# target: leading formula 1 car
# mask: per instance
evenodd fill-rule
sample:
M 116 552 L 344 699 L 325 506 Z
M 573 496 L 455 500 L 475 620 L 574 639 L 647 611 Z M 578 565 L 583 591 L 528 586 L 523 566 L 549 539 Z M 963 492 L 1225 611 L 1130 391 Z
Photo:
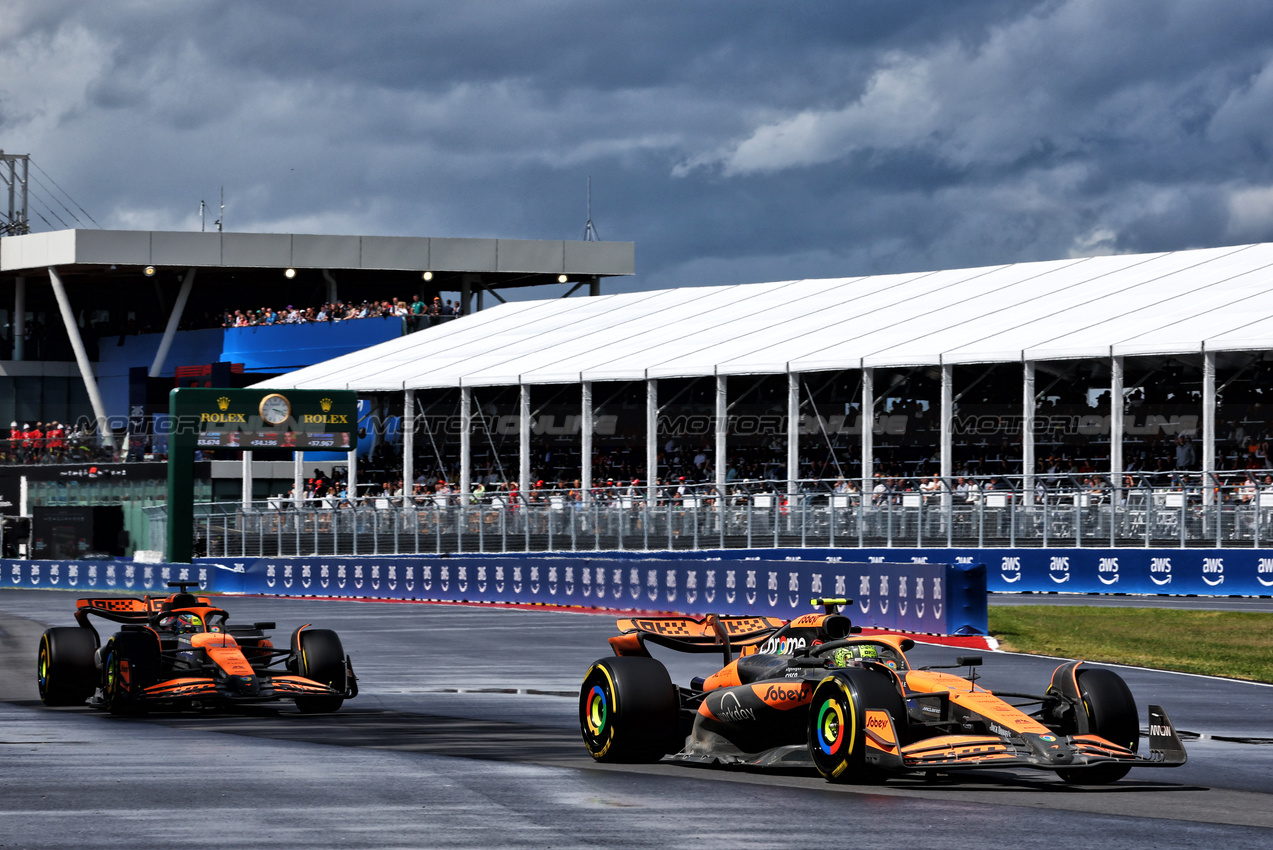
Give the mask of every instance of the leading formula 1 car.
M 1186 753 L 1163 708 L 1149 705 L 1149 755 L 1138 755 L 1140 728 L 1136 703 L 1125 682 L 1115 672 L 1073 660 L 1056 667 L 1045 694 L 991 692 L 977 684 L 979 656 L 961 656 L 953 667 L 912 668 L 905 655 L 915 641 L 896 634 L 865 635 L 837 610 L 851 599 L 814 599 L 824 610 L 789 621 L 757 616 L 647 617 L 618 620 L 621 634 L 608 639 L 616 656 L 596 661 L 584 677 L 579 700 L 581 734 L 588 751 L 597 761 L 652 762 L 666 757 L 681 762 L 793 768 L 812 767 L 832 782 L 869 782 L 909 773 L 931 773 L 980 768 L 1030 768 L 1053 771 L 1070 783 L 1106 784 L 1124 777 L 1131 767 L 1173 767 L 1186 763 Z M 686 652 L 720 653 L 725 666 L 708 677 L 695 677 L 688 688 L 674 686 L 664 665 L 649 655 L 648 643 Z M 939 671 L 968 667 L 966 677 Z
M 199 586 L 192 582 L 168 582 L 179 591 L 166 597 L 113 597 L 78 599 L 76 614 L 77 627 L 55 627 L 44 631 L 38 653 L 37 672 L 40 697 L 47 706 L 81 705 L 85 703 L 118 714 L 142 713 L 153 707 L 176 709 L 260 703 L 291 699 L 303 713 L 333 712 L 357 693 L 357 681 L 338 636 L 333 631 L 302 626 L 292 632 L 289 649 L 276 649 L 266 633 L 275 623 L 259 622 L 249 626 L 229 625 L 227 611 L 188 591 Z M 89 615 L 120 624 L 120 629 L 103 644 Z

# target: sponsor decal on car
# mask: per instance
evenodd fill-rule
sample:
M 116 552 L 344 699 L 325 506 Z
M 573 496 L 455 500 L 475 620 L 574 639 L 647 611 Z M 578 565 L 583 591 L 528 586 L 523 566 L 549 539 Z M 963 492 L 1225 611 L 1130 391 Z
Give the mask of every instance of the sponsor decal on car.
M 806 704 L 812 697 L 813 686 L 808 682 L 794 683 L 783 683 L 761 684 L 751 686 L 753 693 L 770 707 L 781 710 L 786 710 Z
M 764 642 L 759 649 L 759 653 L 783 655 L 793 654 L 798 650 L 806 648 L 807 644 L 806 639 L 785 636 L 773 637 Z
M 755 721 L 755 714 L 754 709 L 742 706 L 736 694 L 732 692 L 727 692 L 721 696 L 720 708 L 717 714 L 720 719 L 727 722 Z

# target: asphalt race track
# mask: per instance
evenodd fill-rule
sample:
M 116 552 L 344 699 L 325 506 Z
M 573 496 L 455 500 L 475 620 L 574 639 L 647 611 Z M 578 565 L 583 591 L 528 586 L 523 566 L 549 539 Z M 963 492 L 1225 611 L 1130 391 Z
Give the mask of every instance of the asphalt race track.
M 45 709 L 37 699 L 34 670 L 39 633 L 48 625 L 71 625 L 75 593 L 0 589 L 0 848 L 228 847 L 707 846 L 1006 846 L 1241 847 L 1273 845 L 1273 686 L 1121 668 L 1140 705 L 1162 703 L 1185 737 L 1191 763 L 1171 770 L 1137 769 L 1115 787 L 1068 787 L 1048 774 L 982 772 L 939 784 L 897 779 L 876 787 L 832 787 L 819 778 L 667 765 L 616 767 L 594 765 L 578 739 L 576 692 L 587 663 L 607 653 L 614 616 L 454 606 L 228 597 L 232 622 L 277 621 L 276 641 L 306 621 L 338 630 L 359 675 L 361 694 L 333 716 L 302 716 L 289 706 L 233 715 L 172 714 L 120 719 L 87 708 Z M 1046 688 L 1054 660 L 988 653 L 982 671 L 986 686 L 1036 691 Z M 704 671 L 714 657 L 663 656 L 678 683 Z M 909 655 L 916 664 L 952 662 L 959 650 L 920 646 Z

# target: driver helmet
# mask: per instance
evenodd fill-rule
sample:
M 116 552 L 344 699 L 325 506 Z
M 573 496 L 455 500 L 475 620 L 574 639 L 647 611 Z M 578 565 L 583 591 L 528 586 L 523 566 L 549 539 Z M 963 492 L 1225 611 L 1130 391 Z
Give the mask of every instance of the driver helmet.
M 862 666 L 863 661 L 878 661 L 878 652 L 875 646 L 867 644 L 854 644 L 836 649 L 832 655 L 833 666 L 837 667 Z
M 201 618 L 196 614 L 188 612 L 183 612 L 172 615 L 171 629 L 178 635 L 196 633 L 203 631 L 203 624 Z

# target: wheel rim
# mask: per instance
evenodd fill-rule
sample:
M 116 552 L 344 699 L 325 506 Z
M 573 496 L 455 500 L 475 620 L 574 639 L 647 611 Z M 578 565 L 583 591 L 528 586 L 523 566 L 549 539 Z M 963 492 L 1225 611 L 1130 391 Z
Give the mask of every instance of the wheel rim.
M 586 710 L 586 715 L 589 728 L 593 736 L 600 736 L 605 728 L 609 713 L 605 693 L 599 685 L 594 685 L 588 696 Z
M 816 689 L 810 709 L 809 750 L 816 767 L 826 777 L 836 779 L 847 770 L 859 747 L 857 739 L 857 719 L 852 696 L 846 691 L 844 683 L 837 680 L 826 680 Z
M 115 654 L 111 653 L 105 665 L 106 671 L 106 692 L 109 699 L 115 699 L 118 680 L 118 674 Z
M 824 702 L 819 712 L 817 723 L 818 743 L 823 753 L 829 756 L 834 756 L 838 753 L 844 742 L 845 734 L 848 730 L 844 729 L 844 716 L 837 700 L 831 699 Z
M 615 716 L 614 684 L 607 669 L 603 666 L 596 666 L 586 678 L 580 704 L 581 728 L 586 746 L 594 757 L 601 758 L 609 752 L 614 742 L 615 730 L 614 722 Z
M 38 656 L 37 673 L 39 690 L 42 697 L 45 693 L 47 688 L 49 664 L 48 639 L 46 635 L 41 644 Z

